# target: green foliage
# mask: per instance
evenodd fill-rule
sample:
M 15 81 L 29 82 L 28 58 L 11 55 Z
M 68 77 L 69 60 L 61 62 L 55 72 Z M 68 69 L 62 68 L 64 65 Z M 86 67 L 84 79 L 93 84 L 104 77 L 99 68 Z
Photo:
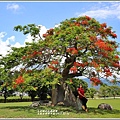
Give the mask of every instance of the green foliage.
M 115 99 L 115 96 L 120 95 L 120 87 L 118 86 L 113 85 L 108 87 L 110 87 L 110 93 Z
M 80 87 L 79 86 L 81 83 L 85 91 L 86 92 L 88 88 L 88 86 L 87 82 L 84 81 L 84 80 L 77 78 L 71 78 L 73 79 L 69 79 L 65 82 L 69 84 L 74 92 L 78 90 L 76 89 Z
M 22 102 L 31 102 L 31 98 L 29 97 L 25 97 L 25 96 L 21 99 L 20 100 L 20 96 L 11 96 L 13 97 L 8 97 L 6 102 L 8 103 L 12 103 L 19 102 L 17 103 Z M 0 97 L 0 103 L 4 103 L 4 98 L 2 97 Z M 34 100 L 37 101 L 40 99 L 36 97 Z
M 61 78 L 61 75 L 57 73 L 52 72 L 52 70 L 47 68 L 41 71 L 37 70 L 33 71 L 30 73 L 26 73 L 22 76 L 25 78 L 25 85 L 26 83 L 29 87 L 29 84 L 34 84 L 34 86 L 40 87 L 38 86 L 42 87 L 45 86 L 54 85 L 58 83 L 60 78 Z
M 109 95 L 110 90 L 108 85 L 103 85 L 101 86 L 100 87 L 100 91 L 99 89 L 101 96 L 105 97 Z
M 19 32 L 23 31 L 24 36 L 25 35 L 29 33 L 32 34 L 30 35 L 35 37 L 35 35 L 39 34 L 39 28 L 35 26 L 37 25 L 33 24 L 29 24 L 22 27 L 21 25 L 19 25 L 14 27 L 15 32 L 16 31 L 21 31 Z
M 92 98 L 94 98 L 94 96 L 97 91 L 95 88 L 90 88 L 87 90 L 87 94 Z

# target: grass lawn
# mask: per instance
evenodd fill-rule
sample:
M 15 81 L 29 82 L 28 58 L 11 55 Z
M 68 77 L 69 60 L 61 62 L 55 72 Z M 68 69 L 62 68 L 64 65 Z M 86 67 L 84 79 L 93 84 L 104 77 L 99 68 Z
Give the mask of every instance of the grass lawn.
M 41 106 L 37 108 L 31 108 L 28 106 L 32 103 L 30 102 L 24 102 L 6 103 L 0 103 L 0 118 L 120 118 L 120 99 L 94 99 L 90 99 L 88 102 L 88 109 L 89 109 L 88 113 L 85 112 L 81 110 L 82 111 L 77 111 L 70 107 L 57 106 L 53 107 Z M 112 111 L 108 110 L 101 110 L 97 109 L 98 104 L 100 104 L 101 103 L 106 103 L 110 104 L 113 108 L 113 110 Z

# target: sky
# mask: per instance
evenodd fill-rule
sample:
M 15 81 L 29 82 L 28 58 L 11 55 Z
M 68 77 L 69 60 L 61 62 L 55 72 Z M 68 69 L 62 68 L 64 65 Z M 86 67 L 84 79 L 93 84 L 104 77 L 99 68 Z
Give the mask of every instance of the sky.
M 53 28 L 61 22 L 67 19 L 84 15 L 87 15 L 94 18 L 101 23 L 107 23 L 107 25 L 113 27 L 113 30 L 116 31 L 117 37 L 116 41 L 120 43 L 120 16 L 120 2 L 114 1 L 110 2 L 110 1 L 105 2 L 91 1 L 82 2 L 82 1 L 77 2 L 73 1 L 74 2 L 69 1 L 65 2 L 46 1 L 36 1 L 38 2 L 32 1 L 15 1 L 11 2 L 7 1 L 0 1 L 0 54 L 6 55 L 7 51 L 10 49 L 9 45 L 16 47 L 24 46 L 26 41 L 30 43 L 31 39 L 30 35 L 24 35 L 20 32 L 18 32 L 14 31 L 14 27 L 18 25 L 22 25 L 32 24 L 41 25 L 41 35 L 46 32 L 47 29 L 52 28 Z M 120 51 L 120 49 L 117 50 Z

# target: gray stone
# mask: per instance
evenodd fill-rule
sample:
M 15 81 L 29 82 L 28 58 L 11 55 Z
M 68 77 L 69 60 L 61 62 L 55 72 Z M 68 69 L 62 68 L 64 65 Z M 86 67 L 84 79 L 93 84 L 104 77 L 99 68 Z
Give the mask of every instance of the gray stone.
M 103 109 L 108 110 L 112 110 L 112 106 L 108 104 L 104 103 L 102 103 L 98 105 L 98 109 Z
M 29 106 L 32 107 L 39 107 L 40 105 L 40 101 L 36 101 L 32 102 L 33 103 Z

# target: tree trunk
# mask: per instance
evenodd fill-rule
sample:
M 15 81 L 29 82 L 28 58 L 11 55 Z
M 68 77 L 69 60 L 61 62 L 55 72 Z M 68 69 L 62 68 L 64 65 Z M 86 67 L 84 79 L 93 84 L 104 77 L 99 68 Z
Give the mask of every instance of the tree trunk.
M 65 84 L 64 87 L 65 94 L 64 97 L 64 104 L 68 106 L 78 107 L 77 106 L 77 102 L 75 96 L 72 91 L 72 90 L 69 85 Z
M 53 85 L 52 88 L 52 99 L 51 97 L 52 104 L 53 106 L 57 104 L 57 90 L 56 85 Z
M 64 104 L 66 106 L 72 106 L 76 108 L 77 108 L 77 102 L 75 97 L 73 93 L 71 88 L 70 87 L 70 86 L 65 83 L 64 83 L 60 85 L 56 85 L 54 89 L 52 89 L 52 104 L 57 105 L 57 103 L 61 103 L 60 102 Z
M 4 103 L 6 103 L 7 99 L 7 86 L 5 86 L 2 91 L 3 91 L 4 97 Z
M 19 94 L 20 98 L 21 102 L 23 98 L 23 93 L 21 94 L 20 92 L 20 96 Z
M 7 100 L 7 96 L 5 92 L 4 94 L 4 102 L 5 104 Z
M 114 94 L 114 98 L 115 100 L 115 96 Z

